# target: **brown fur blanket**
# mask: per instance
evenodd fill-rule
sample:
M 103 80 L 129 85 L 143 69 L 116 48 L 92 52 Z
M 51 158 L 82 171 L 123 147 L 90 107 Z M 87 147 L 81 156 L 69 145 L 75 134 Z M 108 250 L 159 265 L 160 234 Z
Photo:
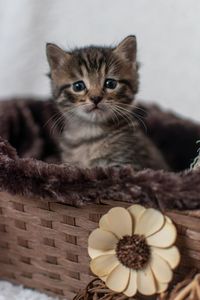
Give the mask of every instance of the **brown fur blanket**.
M 12 99 L 14 100 L 0 102 L 0 190 L 31 197 L 45 198 L 75 206 L 82 205 L 88 202 L 99 202 L 109 199 L 139 203 L 165 209 L 195 209 L 200 208 L 200 170 L 192 171 L 188 169 L 197 153 L 198 146 L 196 142 L 200 137 L 200 124 L 181 118 L 170 112 L 166 112 L 154 105 L 141 105 L 147 112 L 145 123 L 148 129 L 147 134 L 159 147 L 173 171 L 169 172 L 148 170 L 134 172 L 128 165 L 120 169 L 109 168 L 105 169 L 99 168 L 87 170 L 70 167 L 60 164 L 60 157 L 57 139 L 59 134 L 59 127 L 54 126 L 54 116 L 57 111 L 52 100 Z

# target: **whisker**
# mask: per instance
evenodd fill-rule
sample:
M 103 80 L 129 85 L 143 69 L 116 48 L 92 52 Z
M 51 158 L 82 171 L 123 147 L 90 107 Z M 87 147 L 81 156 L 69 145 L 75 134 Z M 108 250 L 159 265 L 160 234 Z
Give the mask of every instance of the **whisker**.
M 134 103 L 132 107 L 130 104 L 127 104 L 123 103 L 123 104 L 119 102 L 116 103 L 119 104 L 121 106 L 127 106 L 129 108 L 135 108 L 139 110 L 140 110 L 146 114 L 147 112 L 147 110 L 135 105 Z
M 70 123 L 75 116 L 75 113 L 79 107 L 87 106 L 89 104 L 81 104 L 77 105 L 71 109 L 64 112 L 64 115 L 67 123 Z
M 51 116 L 43 126 L 44 127 L 46 127 L 49 123 L 51 121 L 55 118 L 60 114 L 61 114 L 60 110 L 59 112 L 57 112 Z
M 60 135 L 65 126 L 65 122 L 64 121 L 67 114 L 70 116 L 74 110 L 76 110 L 77 107 L 74 107 L 70 109 L 66 112 L 64 114 L 60 112 L 55 115 L 61 114 L 61 116 L 56 119 L 52 125 L 50 129 L 50 135 L 53 135 L 56 127 L 60 127 L 59 133 Z M 63 124 L 61 123 L 62 121 L 63 123 Z M 62 125 L 61 127 L 59 126 Z M 55 119 L 55 116 L 54 117 Z
M 64 122 L 64 116 L 62 115 L 59 117 L 58 117 L 52 125 L 50 129 L 50 135 L 54 135 L 54 132 L 57 127 L 59 130 L 59 128 L 62 123 L 61 122 L 65 123 Z M 59 135 L 61 133 L 60 129 L 59 131 Z
M 146 133 L 147 133 L 147 127 L 144 121 L 140 118 L 141 116 L 137 114 L 138 113 L 131 111 L 130 113 L 130 111 L 126 109 L 121 106 L 116 105 L 118 108 L 122 110 L 127 112 L 129 115 L 133 115 L 138 121 L 138 122 L 142 124 L 144 128 Z
M 147 112 L 148 111 L 144 109 L 138 106 L 137 107 L 134 103 L 134 108 L 137 108 L 135 109 L 140 110 L 146 114 Z
M 126 112 L 121 110 L 115 105 L 114 105 L 113 109 L 115 109 L 116 113 L 117 113 L 125 120 L 126 120 L 129 126 L 131 125 L 131 128 L 132 126 L 135 130 L 135 125 L 130 117 Z
M 117 120 L 117 124 L 119 127 L 119 119 L 117 115 L 117 114 L 112 107 L 112 106 L 109 105 L 109 107 L 113 113 Z M 113 121 L 113 117 L 111 115 L 113 122 L 114 120 L 115 122 L 115 118 Z
M 144 128 L 146 133 L 147 133 L 148 129 L 147 131 L 147 127 L 144 121 L 140 118 L 142 116 L 140 116 L 136 113 L 133 112 L 134 117 L 140 122 L 142 123 L 140 124 L 142 124 Z

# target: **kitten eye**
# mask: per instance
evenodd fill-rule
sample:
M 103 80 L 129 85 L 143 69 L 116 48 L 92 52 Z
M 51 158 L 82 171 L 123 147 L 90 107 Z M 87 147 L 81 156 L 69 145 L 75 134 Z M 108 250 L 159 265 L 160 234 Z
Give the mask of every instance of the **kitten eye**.
M 72 84 L 73 89 L 75 92 L 79 92 L 85 90 L 86 88 L 85 83 L 82 81 L 78 81 Z
M 104 84 L 104 88 L 105 87 L 109 89 L 115 89 L 117 85 L 117 81 L 114 79 L 106 79 Z

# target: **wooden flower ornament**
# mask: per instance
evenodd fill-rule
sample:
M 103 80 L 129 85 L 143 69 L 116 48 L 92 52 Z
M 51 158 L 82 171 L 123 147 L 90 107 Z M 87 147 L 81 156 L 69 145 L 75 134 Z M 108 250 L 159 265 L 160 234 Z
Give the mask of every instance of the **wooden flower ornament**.
M 133 205 L 127 209 L 120 207 L 111 208 L 108 213 L 102 216 L 99 222 L 99 228 L 94 230 L 89 236 L 88 245 L 88 252 L 91 258 L 90 268 L 94 274 L 104 281 L 107 287 L 116 292 L 123 292 L 126 296 L 131 297 L 135 295 L 137 291 L 144 295 L 151 295 L 165 291 L 169 283 L 172 279 L 173 274 L 172 270 L 178 265 L 180 258 L 178 249 L 173 245 L 176 239 L 176 229 L 170 219 L 157 210 L 150 208 L 146 209 L 145 207 L 138 205 Z

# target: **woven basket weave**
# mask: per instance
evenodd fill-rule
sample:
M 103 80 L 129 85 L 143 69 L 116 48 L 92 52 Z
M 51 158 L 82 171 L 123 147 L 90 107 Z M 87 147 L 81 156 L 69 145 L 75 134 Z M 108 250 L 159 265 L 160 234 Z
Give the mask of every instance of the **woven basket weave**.
M 87 241 L 90 231 L 97 227 L 99 218 L 113 206 L 122 206 L 127 207 L 127 203 L 111 201 L 108 203 L 97 205 L 90 204 L 86 207 L 76 208 L 50 201 L 45 201 L 38 199 L 27 199 L 24 197 L 13 196 L 7 193 L 1 192 L 0 195 L 0 277 L 4 279 L 46 292 L 46 293 L 58 296 L 62 299 L 72 299 L 79 290 L 85 287 L 88 282 L 92 279 L 92 275 L 89 270 L 89 258 L 87 252 Z M 186 274 L 190 268 L 200 268 L 200 211 L 181 212 L 171 211 L 167 213 L 177 225 L 178 231 L 178 239 L 177 243 L 181 252 L 182 258 L 181 265 L 176 272 L 178 276 Z

